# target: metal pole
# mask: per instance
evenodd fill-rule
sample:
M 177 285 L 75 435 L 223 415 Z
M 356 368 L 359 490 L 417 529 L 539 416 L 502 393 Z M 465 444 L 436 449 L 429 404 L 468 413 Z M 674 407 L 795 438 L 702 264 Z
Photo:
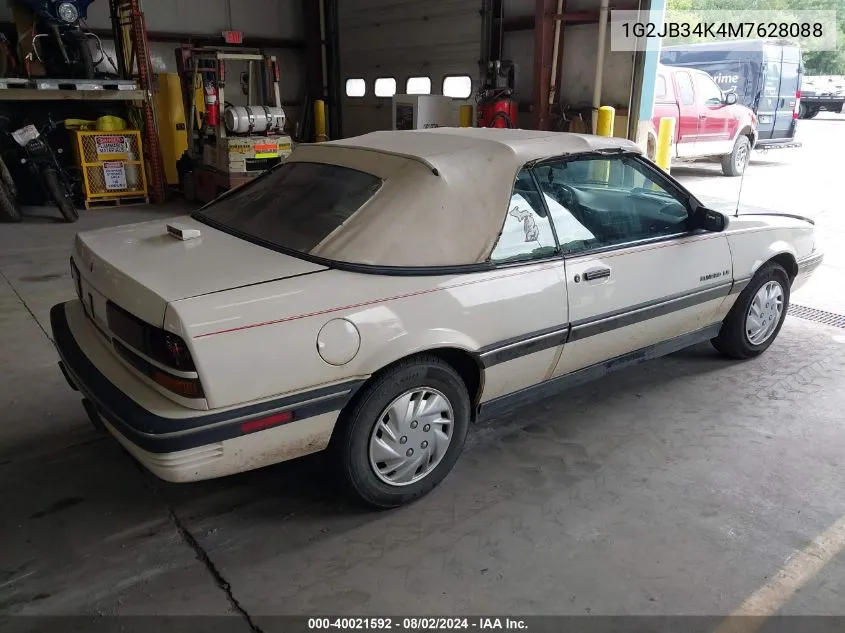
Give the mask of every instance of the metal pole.
M 558 70 L 558 62 L 562 23 L 562 19 L 556 19 L 555 24 L 553 49 L 552 66 L 548 98 L 548 103 L 550 107 L 554 104 Z M 563 0 L 558 0 L 557 9 L 557 16 L 563 13 Z
M 609 0 L 601 0 L 599 19 L 599 28 L 597 48 L 596 67 L 592 104 L 593 112 L 593 131 L 595 134 L 597 122 L 597 111 L 601 104 L 601 99 L 606 40 L 607 27 L 609 12 Z

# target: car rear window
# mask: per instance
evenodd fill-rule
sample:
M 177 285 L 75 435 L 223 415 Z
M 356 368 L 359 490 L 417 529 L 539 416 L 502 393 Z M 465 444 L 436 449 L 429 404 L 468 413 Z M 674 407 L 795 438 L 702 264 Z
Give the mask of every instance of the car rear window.
M 339 227 L 373 196 L 382 184 L 382 180 L 373 175 L 341 166 L 304 162 L 292 162 L 283 164 L 248 184 L 195 213 L 194 217 L 215 227 L 271 247 L 307 253 Z

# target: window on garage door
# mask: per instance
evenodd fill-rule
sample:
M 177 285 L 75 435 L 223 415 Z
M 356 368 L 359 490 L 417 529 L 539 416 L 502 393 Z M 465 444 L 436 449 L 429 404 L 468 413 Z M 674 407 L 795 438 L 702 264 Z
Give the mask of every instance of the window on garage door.
M 374 83 L 374 93 L 376 97 L 391 97 L 396 94 L 397 86 L 396 78 L 390 77 L 382 77 L 376 79 Z
M 417 94 L 431 94 L 431 81 L 430 77 L 424 76 L 419 76 L 415 77 L 409 77 L 406 82 L 406 94 L 412 95 Z
M 458 99 L 466 99 L 470 97 L 472 90 L 472 81 L 470 75 L 454 75 L 444 77 L 442 85 L 442 94 L 446 96 Z
M 347 97 L 363 97 L 366 92 L 366 81 L 362 78 L 350 78 L 346 80 L 345 91 Z

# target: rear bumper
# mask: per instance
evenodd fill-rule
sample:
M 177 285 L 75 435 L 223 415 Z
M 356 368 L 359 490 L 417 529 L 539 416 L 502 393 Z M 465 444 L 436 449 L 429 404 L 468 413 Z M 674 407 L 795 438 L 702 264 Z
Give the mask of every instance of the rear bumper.
M 787 137 L 781 138 L 758 139 L 754 146 L 755 149 L 770 149 L 779 148 L 800 147 L 803 145 L 799 142 L 795 142 L 794 137 Z
M 836 109 L 841 109 L 845 103 L 845 97 L 841 96 L 804 96 L 802 93 L 801 101 L 807 105 L 810 105 L 816 107 L 830 107 Z
M 803 287 L 817 268 L 823 263 L 824 257 L 823 253 L 818 252 L 797 262 L 798 266 L 798 272 L 796 277 L 793 282 L 792 287 L 793 292 Z
M 269 401 L 198 415 L 192 410 L 172 404 L 173 418 L 145 408 L 116 385 L 133 379 L 141 390 L 149 388 L 138 380 L 94 338 L 93 327 L 87 319 L 78 300 L 54 306 L 51 311 L 51 325 L 62 371 L 71 387 L 79 391 L 90 402 L 89 415 L 96 413 L 109 431 L 154 474 L 169 481 L 186 481 L 221 476 L 294 458 L 325 448 L 339 412 L 360 386 L 360 381 L 347 382 Z M 281 414 L 291 418 L 280 425 L 271 419 Z M 98 360 L 99 368 L 91 358 Z

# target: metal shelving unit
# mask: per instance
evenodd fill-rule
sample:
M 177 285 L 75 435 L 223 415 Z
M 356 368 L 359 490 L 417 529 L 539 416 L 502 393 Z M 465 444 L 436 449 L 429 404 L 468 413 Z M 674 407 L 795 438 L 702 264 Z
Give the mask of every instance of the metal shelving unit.
M 153 87 L 153 77 L 145 19 L 137 0 L 108 0 L 121 80 L 73 80 L 49 78 L 0 78 L 0 101 L 6 102 L 21 101 L 73 101 L 126 102 L 137 108 L 141 113 L 142 124 L 141 129 L 150 188 L 150 197 L 153 202 L 163 202 L 165 198 L 165 176 L 152 97 Z
M 0 101 L 76 101 L 85 100 L 108 101 L 142 101 L 146 99 L 146 92 L 139 89 L 137 82 L 130 80 L 75 80 L 42 78 L 33 79 L 19 78 L 0 78 Z

